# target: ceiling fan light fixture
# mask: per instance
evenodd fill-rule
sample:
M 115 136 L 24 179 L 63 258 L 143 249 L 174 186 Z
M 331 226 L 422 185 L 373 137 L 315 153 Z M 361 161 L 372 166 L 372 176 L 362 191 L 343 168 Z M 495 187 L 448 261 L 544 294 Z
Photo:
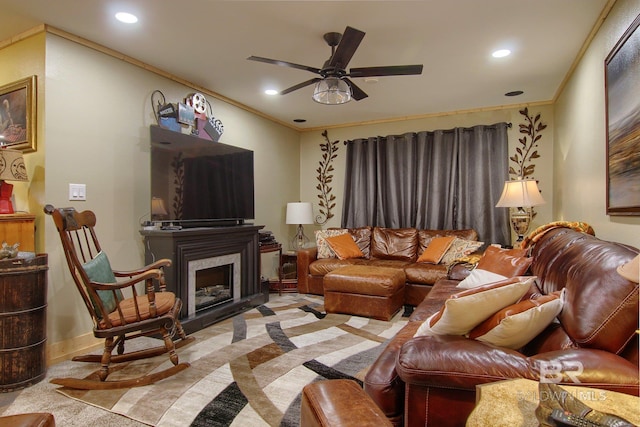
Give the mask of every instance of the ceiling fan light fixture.
M 350 101 L 352 97 L 352 93 L 351 88 L 347 82 L 342 79 L 335 77 L 327 77 L 317 82 L 314 89 L 313 100 L 319 103 L 329 105 L 337 105 L 346 103 Z

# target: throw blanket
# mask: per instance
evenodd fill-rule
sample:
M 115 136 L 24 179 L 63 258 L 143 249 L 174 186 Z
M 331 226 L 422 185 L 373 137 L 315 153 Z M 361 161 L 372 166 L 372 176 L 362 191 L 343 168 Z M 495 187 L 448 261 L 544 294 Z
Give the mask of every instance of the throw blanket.
M 541 226 L 536 229 L 523 239 L 521 246 L 522 250 L 534 244 L 547 232 L 553 229 L 560 228 L 570 228 L 577 231 L 586 233 L 595 236 L 595 233 L 592 227 L 588 223 L 576 221 L 575 222 L 565 221 L 554 221 Z

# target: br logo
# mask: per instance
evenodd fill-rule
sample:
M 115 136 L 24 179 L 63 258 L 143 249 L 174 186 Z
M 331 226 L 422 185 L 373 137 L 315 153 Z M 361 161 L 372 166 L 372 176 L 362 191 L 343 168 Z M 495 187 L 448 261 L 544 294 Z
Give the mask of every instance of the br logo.
M 580 383 L 579 377 L 582 373 L 584 368 L 582 363 L 578 361 L 572 361 L 552 362 L 540 361 L 540 383 L 560 383 L 566 375 L 573 383 Z

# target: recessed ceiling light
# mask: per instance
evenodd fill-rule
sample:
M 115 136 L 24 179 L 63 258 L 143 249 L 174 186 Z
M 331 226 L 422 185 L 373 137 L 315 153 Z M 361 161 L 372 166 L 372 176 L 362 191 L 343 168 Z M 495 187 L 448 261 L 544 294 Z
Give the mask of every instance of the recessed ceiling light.
M 294 119 L 293 121 L 297 123 L 302 123 L 306 122 L 306 119 Z
M 501 50 L 497 50 L 492 53 L 492 56 L 496 58 L 500 58 L 505 57 L 511 54 L 511 51 L 507 49 L 499 49 Z
M 512 91 L 505 93 L 505 96 L 516 96 L 520 95 L 524 93 L 522 90 L 514 90 L 516 91 Z
M 120 21 L 121 22 L 131 24 L 138 22 L 138 17 L 130 13 L 124 12 L 119 12 L 115 14 L 116 19 Z
M 267 89 L 266 91 L 265 89 L 265 94 L 270 95 L 277 95 L 279 92 L 277 90 L 273 89 Z

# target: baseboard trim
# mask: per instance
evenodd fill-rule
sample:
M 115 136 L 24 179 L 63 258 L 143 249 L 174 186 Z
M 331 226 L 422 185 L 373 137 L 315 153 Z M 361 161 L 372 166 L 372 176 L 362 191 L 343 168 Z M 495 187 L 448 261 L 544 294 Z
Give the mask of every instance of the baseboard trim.
M 47 345 L 47 365 L 49 366 L 67 360 L 69 360 L 75 356 L 87 353 L 103 346 L 104 344 L 103 340 L 96 339 L 92 333 L 81 335 L 67 340 L 54 343 Z

